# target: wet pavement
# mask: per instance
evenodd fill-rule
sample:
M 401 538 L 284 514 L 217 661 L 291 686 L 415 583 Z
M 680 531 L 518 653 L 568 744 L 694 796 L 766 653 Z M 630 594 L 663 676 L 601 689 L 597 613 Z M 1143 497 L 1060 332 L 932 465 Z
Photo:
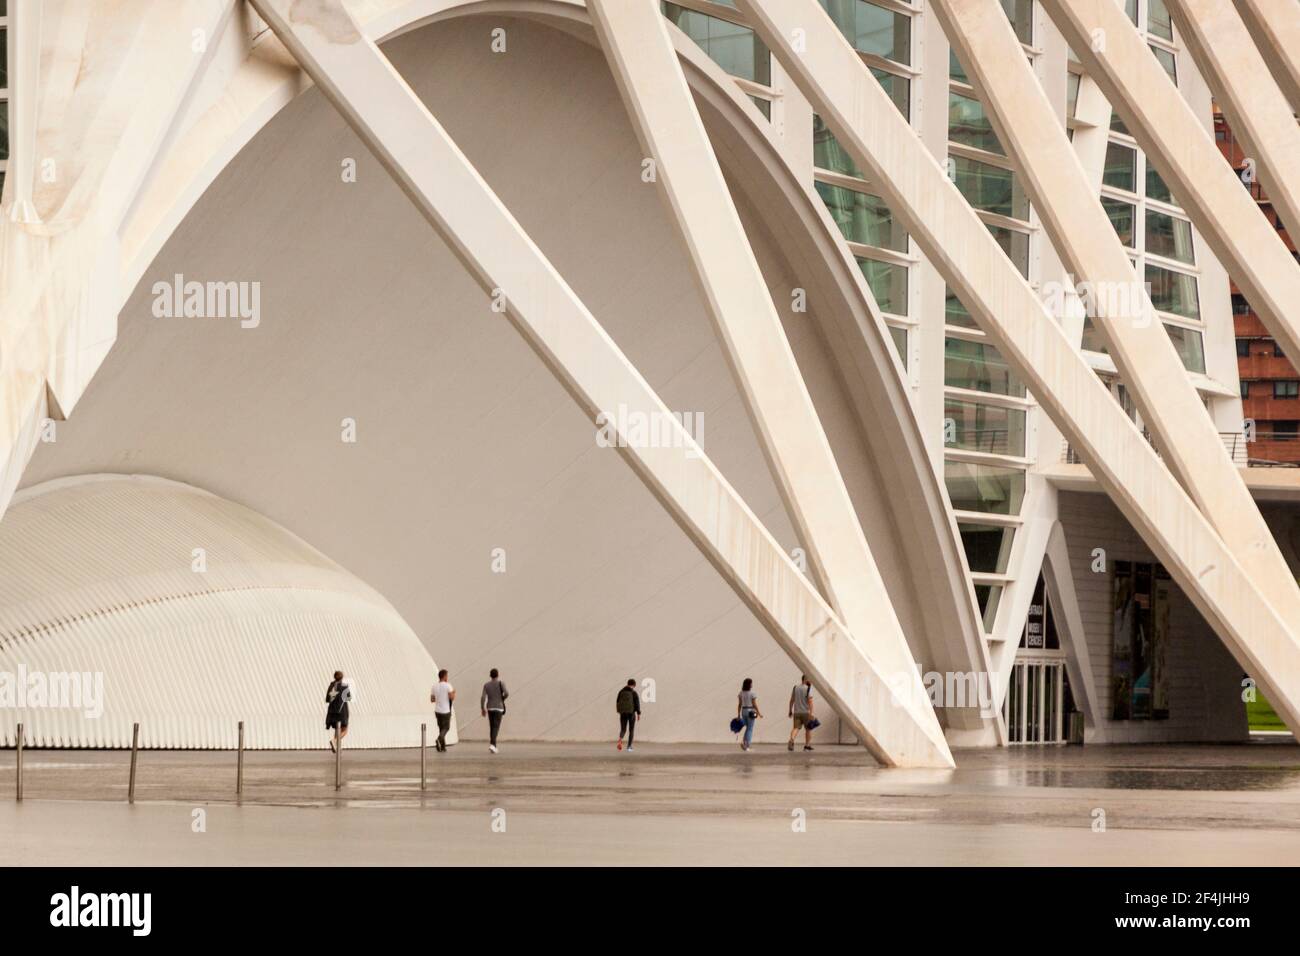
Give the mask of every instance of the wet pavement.
M 419 790 L 419 750 L 355 751 L 344 754 L 344 787 L 334 791 L 331 753 L 251 752 L 246 755 L 244 794 L 236 798 L 233 752 L 141 752 L 135 805 L 126 805 L 129 753 L 99 751 L 27 751 L 22 805 L 14 804 L 14 753 L 0 751 L 0 842 L 7 863 L 329 863 L 344 849 L 352 863 L 467 864 L 564 862 L 729 863 L 740 853 L 753 863 L 987 864 L 1068 863 L 1124 865 L 1300 863 L 1300 745 L 1276 741 L 1242 746 L 1104 746 L 959 751 L 954 771 L 884 770 L 858 748 L 824 746 L 811 753 L 764 745 L 747 754 L 720 746 L 645 744 L 629 755 L 600 744 L 508 744 L 494 756 L 479 742 L 465 742 L 444 755 L 428 751 L 428 789 Z

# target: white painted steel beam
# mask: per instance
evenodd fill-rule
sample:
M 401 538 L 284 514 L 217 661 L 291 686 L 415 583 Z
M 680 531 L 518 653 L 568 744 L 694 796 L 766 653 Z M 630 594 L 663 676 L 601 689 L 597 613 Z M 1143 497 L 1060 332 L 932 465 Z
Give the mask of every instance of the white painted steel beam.
M 1300 622 L 1300 588 L 1197 393 L 1075 151 L 1034 73 L 998 0 L 933 0 L 932 5 L 964 66 L 981 91 L 987 113 L 1066 269 L 1079 282 L 1091 283 L 1092 318 L 1109 342 L 1109 351 L 1168 465 L 1249 575 L 1286 621 Z
M 627 461 L 793 660 L 809 674 L 847 724 L 877 758 L 889 765 L 951 767 L 953 761 L 936 720 L 921 721 L 906 689 L 898 689 L 886 669 L 864 654 L 840 620 L 666 408 L 374 44 L 363 36 L 339 0 L 322 0 L 309 6 L 289 0 L 253 0 L 254 7 L 485 290 L 501 290 L 511 320 L 589 416 L 625 407 L 628 419 L 643 418 L 664 423 L 674 438 L 670 443 L 628 443 L 621 449 Z
M 1300 346 L 1300 266 L 1225 160 L 1201 118 L 1197 117 L 1158 62 L 1119 4 L 1109 0 L 1040 0 L 1062 34 L 1102 90 L 1183 207 L 1275 338 L 1293 355 Z
M 1245 668 L 1270 688 L 1289 724 L 1300 727 L 1300 648 L 1282 619 L 1068 339 L 982 223 L 847 42 L 814 0 L 737 0 L 740 7 L 858 165 L 878 187 L 883 198 L 1066 437 L 1089 463 L 1100 483 Z
M 588 8 L 626 106 L 649 157 L 655 162 L 656 178 L 688 250 L 717 331 L 787 505 L 828 598 L 868 656 L 882 668 L 921 688 L 918 669 L 840 472 L 688 86 L 657 0 L 589 0 Z M 913 715 L 919 722 L 936 719 L 927 702 Z
M 1276 81 L 1288 99 L 1294 112 L 1300 113 L 1300 0 L 1236 0 L 1236 7 L 1273 74 Z

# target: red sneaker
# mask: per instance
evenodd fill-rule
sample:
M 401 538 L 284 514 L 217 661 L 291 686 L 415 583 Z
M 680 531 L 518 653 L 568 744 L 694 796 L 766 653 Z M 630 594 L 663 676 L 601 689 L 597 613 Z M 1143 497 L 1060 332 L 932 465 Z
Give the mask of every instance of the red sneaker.
M 616 749 L 620 751 L 623 749 L 623 743 L 621 737 L 617 742 Z

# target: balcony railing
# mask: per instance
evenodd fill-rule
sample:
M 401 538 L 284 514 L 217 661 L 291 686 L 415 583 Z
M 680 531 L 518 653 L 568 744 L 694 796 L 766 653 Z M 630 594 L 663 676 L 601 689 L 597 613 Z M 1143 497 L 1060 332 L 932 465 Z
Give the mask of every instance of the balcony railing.
M 1257 461 L 1251 458 L 1249 445 L 1244 434 L 1240 432 L 1220 432 L 1220 437 L 1234 464 L 1241 467 L 1257 466 L 1286 465 L 1280 462 Z M 1062 439 L 1062 462 L 1066 464 L 1087 464 L 1067 439 Z M 1151 433 L 1143 427 L 1142 432 L 1144 438 L 1155 448 Z M 1300 443 L 1295 448 L 1300 454 Z

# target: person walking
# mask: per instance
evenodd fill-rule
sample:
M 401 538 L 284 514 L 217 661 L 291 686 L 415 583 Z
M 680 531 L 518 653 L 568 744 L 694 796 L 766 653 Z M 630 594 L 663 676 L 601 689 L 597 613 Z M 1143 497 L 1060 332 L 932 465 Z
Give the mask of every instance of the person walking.
M 453 706 L 456 695 L 455 688 L 448 682 L 448 672 L 445 668 L 438 671 L 438 681 L 433 687 L 430 699 L 435 705 L 435 715 L 439 732 L 435 745 L 437 751 L 445 753 L 447 749 L 446 736 L 450 729 L 451 725 Z
M 620 689 L 616 697 L 616 709 L 620 719 L 620 730 L 616 749 L 622 751 L 624 732 L 627 736 L 627 751 L 633 751 L 633 740 L 635 725 L 641 715 L 640 698 L 635 688 L 636 684 L 635 679 L 629 679 L 624 687 Z
M 753 690 L 753 679 L 745 678 L 738 696 L 738 705 L 737 716 L 744 722 L 745 728 L 744 737 L 741 747 L 745 752 L 750 750 L 756 718 L 763 717 L 758 706 L 758 700 L 756 694 Z
M 811 683 L 807 675 L 802 675 L 801 682 L 792 689 L 789 705 L 789 715 L 792 719 L 792 728 L 788 742 L 788 750 L 793 751 L 795 746 L 795 739 L 799 730 L 804 728 L 805 736 L 804 752 L 815 750 L 811 744 L 813 713 L 813 697 Z
M 335 751 L 335 730 L 340 744 L 348 732 L 350 703 L 352 698 L 351 685 L 344 675 L 342 671 L 335 671 L 332 682 L 328 685 L 325 700 L 327 707 L 325 726 L 330 733 L 329 746 L 331 751 Z
M 498 670 L 494 667 L 490 672 L 490 679 L 483 687 L 481 697 L 481 714 L 489 719 L 490 738 L 489 751 L 494 754 L 498 752 L 497 741 L 500 728 L 505 712 L 505 701 L 510 694 L 500 679 Z

